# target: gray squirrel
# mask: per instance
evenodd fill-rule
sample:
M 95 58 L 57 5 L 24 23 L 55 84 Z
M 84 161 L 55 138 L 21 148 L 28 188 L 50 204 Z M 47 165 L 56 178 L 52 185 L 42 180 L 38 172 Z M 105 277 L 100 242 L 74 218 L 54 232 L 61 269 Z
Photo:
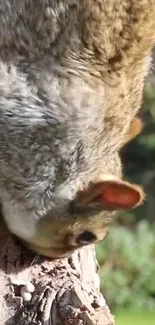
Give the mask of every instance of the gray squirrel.
M 141 106 L 144 84 L 151 62 L 151 53 L 155 40 L 155 0 L 0 0 L 0 197 L 4 219 L 10 231 L 26 243 L 32 250 L 50 257 L 59 257 L 68 255 L 77 248 L 102 240 L 108 231 L 108 225 L 116 211 L 134 208 L 143 202 L 144 196 L 143 188 L 123 180 L 122 169 L 119 152 L 123 145 L 139 132 L 141 128 L 140 123 L 136 116 Z

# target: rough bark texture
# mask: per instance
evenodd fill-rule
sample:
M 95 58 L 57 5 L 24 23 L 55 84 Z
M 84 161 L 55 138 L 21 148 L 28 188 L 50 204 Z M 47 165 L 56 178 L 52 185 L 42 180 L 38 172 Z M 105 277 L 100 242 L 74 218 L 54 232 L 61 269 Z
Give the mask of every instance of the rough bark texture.
M 50 261 L 39 256 L 32 254 L 15 241 L 5 228 L 4 225 L 0 225 L 0 307 L 1 312 L 0 319 L 0 325 L 68 325 L 72 324 L 77 325 L 114 325 L 114 319 L 110 312 L 108 307 L 99 291 L 98 265 L 95 256 L 94 247 L 89 246 L 77 251 L 68 259 L 67 258 L 60 260 Z M 26 280 L 34 284 L 35 289 L 30 302 L 24 302 L 20 295 L 20 291 Z

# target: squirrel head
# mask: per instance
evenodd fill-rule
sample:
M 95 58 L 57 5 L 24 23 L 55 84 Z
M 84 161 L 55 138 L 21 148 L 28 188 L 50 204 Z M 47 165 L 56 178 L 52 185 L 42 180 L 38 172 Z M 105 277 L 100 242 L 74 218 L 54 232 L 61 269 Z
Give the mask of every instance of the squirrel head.
M 76 249 L 86 245 L 93 244 L 104 239 L 108 232 L 108 227 L 109 223 L 117 212 L 124 210 L 134 209 L 135 208 L 143 203 L 145 196 L 143 189 L 137 185 L 123 180 L 121 170 L 122 168 L 120 159 L 117 153 L 106 159 L 107 159 L 103 167 L 104 172 L 107 164 L 107 171 L 111 170 L 111 173 L 103 173 L 102 171 L 92 180 L 79 189 L 74 199 L 71 201 L 66 210 L 62 211 L 62 217 L 58 218 L 55 218 L 52 211 L 48 213 L 47 217 L 42 219 L 39 224 L 38 231 L 38 237 L 28 244 L 31 249 L 48 257 L 56 258 L 68 256 Z M 131 123 L 124 143 L 128 142 L 138 135 L 142 130 L 144 125 L 141 119 L 137 117 Z M 56 207 L 57 212 L 58 207 Z
M 86 245 L 93 244 L 102 240 L 108 232 L 108 225 L 116 211 L 126 210 L 135 208 L 143 202 L 145 196 L 143 190 L 140 186 L 127 182 L 113 175 L 98 175 L 100 176 L 90 183 L 88 187 L 81 190 L 77 193 L 77 197 L 70 204 L 68 210 L 64 213 L 64 217 L 59 219 L 53 219 L 52 223 L 50 222 L 51 218 L 51 214 L 50 214 L 40 222 L 40 234 L 38 238 L 38 245 L 37 243 L 37 239 L 28 246 L 35 251 L 49 257 L 56 258 L 64 257 L 70 255 L 73 251 Z

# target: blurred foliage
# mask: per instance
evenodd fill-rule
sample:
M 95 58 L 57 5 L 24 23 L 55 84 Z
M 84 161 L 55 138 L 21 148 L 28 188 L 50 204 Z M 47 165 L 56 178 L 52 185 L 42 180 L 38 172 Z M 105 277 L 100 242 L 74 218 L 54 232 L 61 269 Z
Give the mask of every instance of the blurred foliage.
M 132 325 L 136 324 L 145 325 L 154 325 L 155 323 L 155 312 L 147 312 L 144 310 L 142 312 L 138 312 L 118 311 L 120 312 L 116 313 L 115 324 L 118 325 L 125 325 L 123 324 Z
M 138 309 L 151 310 L 155 310 L 155 224 L 151 225 L 146 221 L 143 220 L 137 224 L 135 231 L 119 225 L 110 228 L 110 232 L 107 237 L 102 243 L 97 245 L 97 255 L 100 266 L 101 289 L 109 305 L 114 309 L 128 308 L 138 310 Z
M 151 310 L 155 309 L 155 223 L 155 70 L 152 72 L 148 79 L 145 89 L 143 106 L 140 115 L 145 124 L 142 134 L 128 144 L 123 149 L 121 153 L 125 178 L 132 182 L 143 185 L 146 195 L 146 199 L 143 205 L 138 208 L 127 213 L 120 213 L 115 220 L 115 222 L 110 229 L 110 233 L 102 243 L 97 245 L 97 254 L 100 266 L 101 289 L 110 307 L 117 309 L 128 308 L 136 310 Z

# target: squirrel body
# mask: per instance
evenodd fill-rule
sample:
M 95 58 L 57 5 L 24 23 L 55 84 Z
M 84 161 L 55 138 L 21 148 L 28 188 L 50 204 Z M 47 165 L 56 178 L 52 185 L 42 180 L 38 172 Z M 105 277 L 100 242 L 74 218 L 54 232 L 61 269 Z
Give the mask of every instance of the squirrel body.
M 151 64 L 151 53 L 155 40 L 155 0 L 37 0 L 2 0 L 0 4 L 0 176 L 0 195 L 4 219 L 11 232 L 26 242 L 33 249 L 45 255 L 55 257 L 64 256 L 76 248 L 102 239 L 107 232 L 107 226 L 115 210 L 132 208 L 143 202 L 144 194 L 141 188 L 122 180 L 122 168 L 118 152 L 130 136 L 130 127 L 141 106 L 144 83 Z M 88 198 L 83 202 L 82 197 Z

